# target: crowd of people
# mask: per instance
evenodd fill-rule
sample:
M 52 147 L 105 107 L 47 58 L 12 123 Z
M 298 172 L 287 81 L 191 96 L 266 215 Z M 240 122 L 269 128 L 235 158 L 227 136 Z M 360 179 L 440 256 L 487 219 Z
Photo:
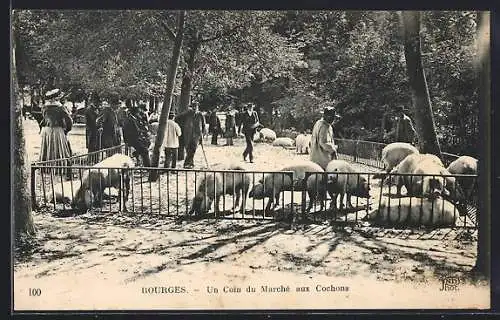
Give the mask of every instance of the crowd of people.
M 212 135 L 211 144 L 218 145 L 218 136 L 226 138 L 226 146 L 234 145 L 233 139 L 242 134 L 245 139 L 245 148 L 242 154 L 244 160 L 253 163 L 255 158 L 253 143 L 255 133 L 262 125 L 253 103 L 248 103 L 240 110 L 231 107 L 225 113 L 224 130 L 218 114 L 220 110 L 216 108 L 205 115 L 199 109 L 199 105 L 195 101 L 184 111 L 176 115 L 174 109 L 169 113 L 161 149 L 165 156 L 164 168 L 177 168 L 177 160 L 184 160 L 183 168 L 194 168 L 194 155 L 207 133 Z M 141 160 L 144 167 L 151 167 L 150 147 L 158 126 L 158 117 L 155 113 L 149 114 L 145 103 L 132 104 L 128 99 L 124 109 L 120 100 L 116 97 L 103 101 L 96 96 L 92 96 L 85 110 L 86 146 L 88 153 L 117 146 L 124 143 L 134 149 L 133 156 Z M 42 139 L 40 157 L 41 161 L 67 158 L 72 155 L 71 146 L 66 136 L 72 128 L 72 120 L 70 112 L 63 106 L 64 95 L 58 88 L 46 93 L 46 101 L 42 109 L 41 135 Z M 312 129 L 310 155 L 310 159 L 323 167 L 331 160 L 337 158 L 337 146 L 334 141 L 334 127 L 340 118 L 334 106 L 324 108 L 322 117 L 316 121 Z M 397 106 L 394 130 L 385 134 L 393 136 L 395 141 L 416 143 L 417 135 L 411 119 L 406 113 L 404 106 Z

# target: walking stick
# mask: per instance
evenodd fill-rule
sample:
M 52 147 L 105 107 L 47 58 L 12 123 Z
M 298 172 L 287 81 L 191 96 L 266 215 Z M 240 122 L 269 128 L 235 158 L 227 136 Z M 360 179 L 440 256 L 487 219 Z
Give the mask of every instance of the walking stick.
M 203 145 L 203 144 L 200 140 L 200 143 L 204 157 L 205 161 L 207 165 L 207 168 L 210 169 L 210 166 L 207 159 L 205 151 Z

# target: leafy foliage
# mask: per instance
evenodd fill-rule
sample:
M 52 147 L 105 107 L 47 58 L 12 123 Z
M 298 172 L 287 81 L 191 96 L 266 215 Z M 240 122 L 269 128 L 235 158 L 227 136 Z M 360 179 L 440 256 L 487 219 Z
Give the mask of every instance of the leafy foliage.
M 179 74 L 174 91 L 178 96 L 181 92 L 181 79 L 189 71 L 192 78 L 192 95 L 201 101 L 204 109 L 253 101 L 260 108 L 264 124 L 279 129 L 292 126 L 299 130 L 307 129 L 319 118 L 323 106 L 336 105 L 341 118 L 335 132 L 343 137 L 383 141 L 385 132 L 391 129 L 394 106 L 401 104 L 410 105 L 411 101 L 404 57 L 400 18 L 398 12 L 380 11 L 209 11 L 194 10 L 188 12 Z M 24 10 L 14 14 L 15 38 L 17 43 L 19 83 L 39 88 L 58 86 L 74 92 L 80 98 L 92 91 L 104 96 L 116 94 L 123 98 L 140 98 L 148 96 L 163 96 L 173 44 L 172 32 L 175 20 L 175 11 L 46 11 Z M 476 16 L 475 12 L 443 11 L 427 11 L 422 14 L 423 20 L 421 29 L 423 61 L 440 144 L 444 151 L 475 155 L 478 136 L 478 108 L 477 77 L 473 64 L 475 54 Z

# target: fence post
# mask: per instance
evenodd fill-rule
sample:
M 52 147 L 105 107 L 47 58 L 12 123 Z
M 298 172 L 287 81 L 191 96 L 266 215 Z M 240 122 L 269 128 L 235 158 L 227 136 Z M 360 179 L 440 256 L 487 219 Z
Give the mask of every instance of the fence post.
M 36 185 L 36 172 L 37 168 L 32 166 L 31 167 L 31 194 L 32 210 L 34 210 L 38 209 L 38 206 L 36 202 L 36 191 L 35 193 Z
M 358 162 L 358 148 L 359 140 L 356 140 L 354 143 L 354 148 L 353 152 L 354 162 Z

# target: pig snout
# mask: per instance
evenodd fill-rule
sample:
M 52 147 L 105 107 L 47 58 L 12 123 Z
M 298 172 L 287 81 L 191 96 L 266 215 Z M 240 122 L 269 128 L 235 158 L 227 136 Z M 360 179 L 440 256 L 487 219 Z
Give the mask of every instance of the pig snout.
M 264 188 L 263 184 L 259 184 L 261 183 L 254 185 L 252 189 L 250 191 L 248 196 L 251 198 L 260 199 L 264 198 Z
M 193 198 L 193 202 L 192 207 L 190 211 L 190 214 L 207 214 L 209 210 L 211 204 L 210 199 L 206 198 L 202 196 L 196 196 Z
M 436 199 L 440 197 L 441 197 L 442 193 L 440 189 L 435 189 L 431 190 L 431 191 L 428 196 L 429 199 Z

